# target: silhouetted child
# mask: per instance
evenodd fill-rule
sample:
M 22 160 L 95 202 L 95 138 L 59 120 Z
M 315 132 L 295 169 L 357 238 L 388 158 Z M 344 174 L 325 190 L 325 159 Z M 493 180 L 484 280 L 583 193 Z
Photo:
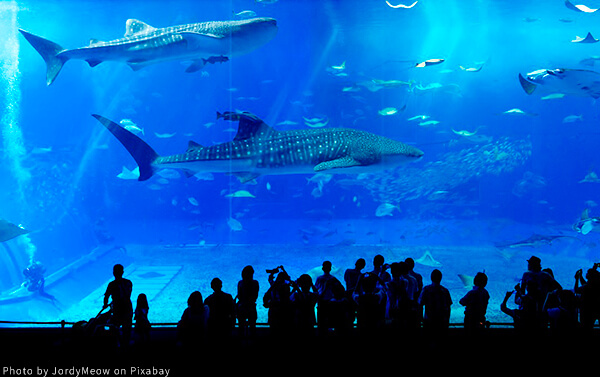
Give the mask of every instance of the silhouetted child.
M 149 320 L 148 321 L 149 305 L 147 300 L 147 296 L 143 293 L 138 295 L 136 307 L 134 313 L 135 326 L 134 331 L 138 338 L 141 343 L 144 343 L 148 341 L 150 337 L 150 330 L 151 326 Z
M 473 282 L 474 286 L 472 290 L 467 293 L 464 297 L 459 300 L 459 303 L 465 307 L 465 311 L 464 326 L 466 330 L 470 332 L 477 331 L 484 328 L 486 325 L 486 312 L 490 296 L 488 292 L 485 288 L 488 280 L 486 273 L 478 272 L 474 278 Z
M 237 298 L 236 309 L 236 314 L 238 321 L 240 331 L 240 335 L 254 335 L 256 330 L 257 314 L 256 303 L 259 292 L 259 282 L 253 279 L 254 271 L 252 266 L 248 265 L 243 268 L 241 273 L 242 279 L 238 282 L 236 300 Z

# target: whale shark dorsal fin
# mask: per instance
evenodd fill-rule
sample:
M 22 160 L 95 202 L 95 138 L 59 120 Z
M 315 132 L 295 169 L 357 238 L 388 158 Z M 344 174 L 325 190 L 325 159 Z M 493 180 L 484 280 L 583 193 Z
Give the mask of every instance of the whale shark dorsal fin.
M 188 148 L 186 152 L 192 152 L 199 149 L 203 148 L 204 147 L 200 144 L 191 140 L 188 143 Z
M 222 118 L 226 120 L 239 122 L 237 134 L 234 138 L 234 141 L 245 140 L 253 137 L 264 138 L 268 137 L 278 132 L 268 125 L 256 115 L 249 112 L 241 111 L 236 111 L 234 112 L 225 112 L 222 114 L 217 111 L 217 119 Z
M 157 29 L 143 22 L 136 19 L 128 19 L 126 22 L 126 28 L 125 37 L 130 37 L 139 34 L 144 34 L 149 33 Z

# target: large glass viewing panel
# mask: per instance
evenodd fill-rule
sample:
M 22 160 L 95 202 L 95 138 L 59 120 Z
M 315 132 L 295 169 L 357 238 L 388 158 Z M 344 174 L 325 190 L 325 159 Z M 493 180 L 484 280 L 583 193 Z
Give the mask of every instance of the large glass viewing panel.
M 149 298 L 151 323 L 177 323 L 193 290 L 208 296 L 215 276 L 223 280 L 223 290 L 235 296 L 243 267 L 252 265 L 260 285 L 258 304 L 259 323 L 268 320 L 261 300 L 269 285 L 266 270 L 283 265 L 293 280 L 307 272 L 315 281 L 325 260 L 333 262 L 333 274 L 344 283 L 344 273 L 361 257 L 367 261 L 363 272 L 371 271 L 376 254 L 390 263 L 412 258 L 426 285 L 433 269 L 439 269 L 453 300 L 451 321 L 461 323 L 465 313 L 458 301 L 471 289 L 474 274 L 486 272 L 490 297 L 487 320 L 509 324 L 513 320 L 498 309 L 505 294 L 519 282 L 533 254 L 564 288 L 573 289 L 575 271 L 591 268 L 598 259 L 599 156 L 597 59 L 594 10 L 553 1 L 541 7 L 537 2 L 421 0 L 410 3 L 379 1 L 33 1 L 0 2 L 0 117 L 2 161 L 0 165 L 0 321 L 85 321 L 98 313 L 114 264 L 121 263 L 133 285 L 132 303 L 141 292 Z

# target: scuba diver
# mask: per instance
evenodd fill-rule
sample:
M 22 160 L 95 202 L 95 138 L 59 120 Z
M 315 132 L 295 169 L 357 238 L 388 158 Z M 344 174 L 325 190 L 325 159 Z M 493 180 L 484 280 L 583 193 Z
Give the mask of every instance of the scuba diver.
M 45 292 L 44 287 L 45 281 L 44 276 L 46 269 L 41 262 L 32 260 L 28 267 L 23 270 L 23 274 L 26 279 L 24 283 L 23 281 L 23 286 L 26 287 L 29 292 L 37 292 L 43 297 L 50 299 L 51 301 L 55 301 L 57 299 L 55 297 Z

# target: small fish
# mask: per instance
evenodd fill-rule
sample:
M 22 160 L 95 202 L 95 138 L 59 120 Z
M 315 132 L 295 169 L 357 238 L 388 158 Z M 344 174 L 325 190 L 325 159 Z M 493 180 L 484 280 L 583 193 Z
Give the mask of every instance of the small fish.
M 418 0 L 413 3 L 410 5 L 399 4 L 397 5 L 393 5 L 387 0 L 386 1 L 386 3 L 389 7 L 397 9 L 398 8 L 410 9 L 411 8 L 415 6 L 418 2 Z
M 477 130 L 473 131 L 475 132 L 470 132 L 466 130 L 463 130 L 457 131 L 453 129 L 452 130 L 455 134 L 468 137 L 471 136 L 475 135 L 477 132 Z
M 240 19 L 247 19 L 256 17 L 258 15 L 253 11 L 249 10 L 245 10 L 237 13 L 234 13 L 234 16 Z
M 502 114 L 513 115 L 518 115 L 533 116 L 537 116 L 538 114 L 533 113 L 529 113 L 522 110 L 518 108 L 514 108 L 503 112 Z
M 189 203 L 195 206 L 198 206 L 199 204 L 197 200 L 193 197 L 189 197 L 188 199 Z
M 398 109 L 394 107 L 387 107 L 385 108 L 378 111 L 378 112 L 380 115 L 385 116 L 393 115 L 397 113 L 398 113 Z
M 444 62 L 446 60 L 439 58 L 435 58 L 437 59 L 429 59 L 422 62 L 416 64 L 415 67 L 419 68 L 431 66 L 440 64 Z
M 174 136 L 175 136 L 176 133 L 158 133 L 154 132 L 155 136 L 159 138 L 170 138 Z
M 393 215 L 393 211 L 397 209 L 399 211 L 400 211 L 399 206 L 388 203 L 382 203 L 377 207 L 375 215 L 378 217 L 388 216 L 392 216 Z
M 295 125 L 299 124 L 297 122 L 289 120 L 287 120 L 277 123 L 277 125 L 282 126 Z
M 330 68 L 335 71 L 341 71 L 345 69 L 346 67 L 346 60 L 339 65 L 336 66 L 336 65 L 331 66 Z
M 562 123 L 571 123 L 579 121 L 583 121 L 583 119 L 582 115 L 568 115 L 570 116 L 566 116 L 562 121 Z
M 232 231 L 239 231 L 243 230 L 242 224 L 237 220 L 233 218 L 229 218 L 227 222 L 227 223 L 229 227 Z
M 565 94 L 561 93 L 554 93 L 552 94 L 551 94 L 541 97 L 541 100 L 560 99 L 565 97 Z
M 123 119 L 119 122 L 124 128 L 133 133 L 136 134 L 136 135 L 140 133 L 144 135 L 144 130 L 140 128 L 130 119 L 124 118 L 126 119 Z
M 407 119 L 408 121 L 421 120 L 426 120 L 430 118 L 430 116 L 428 115 L 418 115 Z
M 245 190 L 241 190 L 225 195 L 225 197 L 231 197 L 240 198 L 242 197 L 255 198 L 255 196 L 249 192 Z
M 439 121 L 433 120 L 428 120 L 430 121 L 421 122 L 420 121 L 419 126 L 425 127 L 435 125 L 440 123 Z
M 202 61 L 204 65 L 208 64 L 212 64 L 221 63 L 229 61 L 229 58 L 226 56 L 221 55 L 219 56 L 210 56 L 210 57 L 206 59 L 202 58 Z
M 483 68 L 483 64 L 478 67 L 469 67 L 459 66 L 462 71 L 469 72 L 479 72 Z

